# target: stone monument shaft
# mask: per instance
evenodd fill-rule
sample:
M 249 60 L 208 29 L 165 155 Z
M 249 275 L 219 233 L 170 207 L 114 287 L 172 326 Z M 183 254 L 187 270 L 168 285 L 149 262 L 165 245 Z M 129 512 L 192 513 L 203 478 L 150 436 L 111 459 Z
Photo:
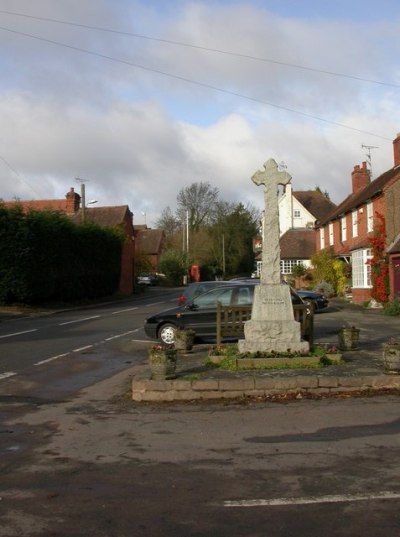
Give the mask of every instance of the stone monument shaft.
M 257 171 L 252 177 L 252 181 L 257 185 L 264 185 L 264 196 L 265 210 L 263 232 L 262 259 L 262 267 L 260 279 L 260 284 L 255 287 L 251 319 L 245 323 L 244 328 L 245 339 L 239 341 L 239 352 L 307 352 L 309 348 L 308 343 L 301 340 L 300 324 L 294 318 L 290 287 L 285 283 L 281 283 L 280 263 L 279 224 L 279 210 L 277 193 L 279 185 L 287 185 L 292 177 L 285 171 L 279 171 L 277 164 L 273 158 L 264 163 L 264 171 Z
M 260 284 L 281 284 L 281 279 L 280 274 L 279 213 L 277 194 L 279 185 L 287 185 L 291 180 L 291 176 L 285 171 L 279 171 L 277 164 L 274 159 L 269 159 L 264 165 L 264 171 L 257 171 L 252 177 L 252 181 L 257 185 L 265 185 L 264 200 L 265 209 L 264 214 L 263 237 L 262 260 L 262 268 L 260 278 Z

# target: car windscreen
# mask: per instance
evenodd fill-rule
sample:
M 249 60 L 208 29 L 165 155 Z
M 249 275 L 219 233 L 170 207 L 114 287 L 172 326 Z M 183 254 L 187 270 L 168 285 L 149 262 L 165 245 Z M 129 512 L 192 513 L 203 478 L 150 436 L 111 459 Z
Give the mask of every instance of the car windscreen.
M 218 301 L 223 305 L 230 305 L 232 296 L 233 288 L 222 288 L 216 288 L 195 298 L 193 302 L 194 307 L 199 309 L 212 307 L 216 307 Z
M 245 285 L 241 286 L 238 286 L 235 290 L 232 303 L 238 305 L 251 305 L 253 302 L 254 288 L 256 287 L 252 285 Z

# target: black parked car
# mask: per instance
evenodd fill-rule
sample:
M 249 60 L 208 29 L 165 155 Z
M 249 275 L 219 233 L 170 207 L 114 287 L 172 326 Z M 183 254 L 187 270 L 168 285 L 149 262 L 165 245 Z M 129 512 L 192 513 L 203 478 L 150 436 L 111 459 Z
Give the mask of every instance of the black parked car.
M 212 280 L 208 281 L 194 282 L 188 285 L 182 292 L 179 297 L 179 305 L 189 304 L 193 299 L 202 294 L 212 289 L 228 284 L 233 283 L 230 281 L 225 281 Z
M 317 292 L 306 290 L 296 290 L 297 293 L 303 300 L 308 302 L 315 312 L 325 309 L 329 306 L 329 300 L 322 294 Z
M 152 339 L 157 339 L 167 344 L 172 344 L 175 339 L 175 333 L 178 328 L 190 328 L 194 330 L 197 338 L 215 338 L 216 334 L 216 318 L 217 302 L 220 302 L 223 306 L 236 305 L 251 305 L 253 301 L 254 289 L 257 283 L 248 281 L 244 282 L 240 281 L 234 282 L 225 282 L 209 291 L 198 296 L 188 303 L 171 309 L 165 310 L 146 319 L 144 327 L 146 335 Z M 300 296 L 291 288 L 292 304 L 304 304 Z M 312 315 L 312 311 L 308 308 L 304 310 L 306 315 Z M 304 334 L 305 338 L 309 334 Z

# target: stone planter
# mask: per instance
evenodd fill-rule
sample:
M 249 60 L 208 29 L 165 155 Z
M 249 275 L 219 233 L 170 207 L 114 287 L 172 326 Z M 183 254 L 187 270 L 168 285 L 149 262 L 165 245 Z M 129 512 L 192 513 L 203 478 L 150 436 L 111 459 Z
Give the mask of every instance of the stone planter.
M 400 374 L 400 343 L 399 342 L 395 343 L 387 343 L 383 344 L 383 358 L 385 373 L 392 374 Z
M 344 351 L 347 350 L 354 350 L 358 349 L 359 345 L 359 334 L 360 330 L 351 326 L 350 328 L 342 328 L 338 333 L 339 345 L 339 349 Z
M 195 333 L 193 330 L 189 329 L 185 330 L 185 329 L 180 330 L 178 329 L 175 333 L 175 340 L 174 345 L 176 350 L 182 352 L 192 351 L 194 341 Z
M 149 350 L 149 362 L 151 373 L 151 380 L 164 380 L 171 379 L 176 377 L 176 373 L 177 353 L 176 349 L 163 349 L 153 348 Z
M 340 363 L 342 360 L 342 354 L 340 353 L 327 353 L 326 356 L 332 363 Z

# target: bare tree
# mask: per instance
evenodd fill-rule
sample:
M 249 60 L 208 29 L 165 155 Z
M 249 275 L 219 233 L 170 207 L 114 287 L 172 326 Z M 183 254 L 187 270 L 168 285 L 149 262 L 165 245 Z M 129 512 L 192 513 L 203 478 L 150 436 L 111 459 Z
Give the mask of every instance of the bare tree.
M 209 182 L 202 182 L 198 183 L 193 183 L 189 186 L 180 190 L 177 197 L 177 218 L 184 222 L 188 214 L 190 230 L 197 230 L 203 225 L 210 223 L 215 212 L 218 200 L 219 189 L 211 186 Z
M 163 229 L 167 237 L 171 237 L 178 231 L 181 226 L 181 224 L 177 218 L 173 213 L 170 207 L 168 205 L 162 212 L 160 218 L 156 222 L 156 228 Z

